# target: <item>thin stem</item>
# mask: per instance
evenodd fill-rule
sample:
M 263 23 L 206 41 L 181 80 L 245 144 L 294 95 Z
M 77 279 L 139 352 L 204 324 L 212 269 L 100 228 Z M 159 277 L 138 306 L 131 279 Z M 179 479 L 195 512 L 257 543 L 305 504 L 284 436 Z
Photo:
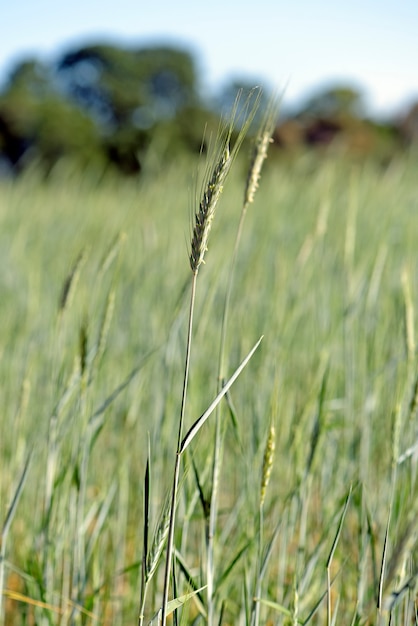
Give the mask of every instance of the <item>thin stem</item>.
M 150 453 L 148 456 L 146 467 L 144 485 L 144 517 L 143 540 L 143 551 L 141 573 L 140 602 L 140 608 L 138 620 L 138 626 L 142 626 L 144 621 L 145 604 L 148 585 L 147 582 L 147 569 L 148 547 L 149 517 L 149 497 L 150 475 L 150 465 L 149 461 Z
M 197 272 L 193 272 L 192 285 L 189 314 L 188 331 L 186 352 L 183 387 L 178 436 L 173 483 L 171 498 L 169 527 L 164 582 L 161 621 L 162 626 L 166 625 L 168 594 L 170 574 L 173 554 L 174 539 L 175 516 L 177 501 L 177 494 L 180 470 L 182 434 L 183 428 L 189 373 L 193 319 L 197 277 Z
M 267 151 L 275 123 L 276 101 L 273 97 L 265 114 L 254 148 L 253 156 L 248 175 L 242 208 L 234 245 L 228 283 L 225 296 L 222 320 L 218 366 L 218 393 L 222 387 L 225 374 L 225 350 L 230 304 L 235 268 L 246 215 L 249 204 L 253 202 L 261 171 L 262 165 L 267 155 Z M 220 406 L 216 413 L 216 422 L 212 474 L 212 482 L 209 525 L 207 537 L 207 590 L 208 612 L 208 626 L 214 626 L 214 604 L 213 600 L 214 578 L 214 538 L 216 530 L 217 510 L 219 479 L 222 462 L 222 434 L 220 414 Z
M 264 508 L 263 504 L 260 504 L 259 511 L 259 526 L 258 549 L 257 568 L 253 602 L 252 609 L 251 622 L 252 626 L 259 626 L 260 610 L 261 585 L 263 570 L 262 556 L 263 542 L 264 513 Z
M 214 605 L 213 600 L 214 578 L 214 540 L 216 529 L 218 493 L 219 479 L 222 460 L 222 438 L 220 414 L 220 404 L 217 409 L 216 416 L 214 451 L 212 470 L 212 481 L 209 525 L 207 537 L 207 590 L 208 612 L 208 626 L 213 626 L 214 622 Z M 221 325 L 221 334 L 218 367 L 218 393 L 221 389 L 225 373 L 225 356 L 226 334 L 228 322 L 230 303 L 234 273 L 247 205 L 244 205 L 241 214 L 235 241 L 227 288 L 225 296 L 224 307 Z

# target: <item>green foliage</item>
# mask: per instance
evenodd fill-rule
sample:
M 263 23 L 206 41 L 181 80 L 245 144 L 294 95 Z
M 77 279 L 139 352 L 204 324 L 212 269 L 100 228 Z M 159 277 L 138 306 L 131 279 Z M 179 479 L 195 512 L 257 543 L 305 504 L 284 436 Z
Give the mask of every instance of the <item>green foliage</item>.
M 191 55 L 180 50 L 166 47 L 131 49 L 101 44 L 68 51 L 57 61 L 57 72 L 65 90 L 74 101 L 82 107 L 89 110 L 105 124 L 131 127 L 148 128 L 162 118 L 172 118 L 181 107 L 193 104 L 196 98 L 196 73 Z
M 63 157 L 74 157 L 82 166 L 100 158 L 101 149 L 98 128 L 92 119 L 83 111 L 73 106 L 57 89 L 47 69 L 35 62 L 24 62 L 12 73 L 7 90 L 0 98 L 0 116 L 7 121 L 10 134 L 24 143 L 26 148 L 26 158 L 30 160 L 39 160 L 40 164 L 48 171 Z
M 135 175 L 158 163 L 166 165 L 184 152 L 196 154 L 201 149 L 203 129 L 207 126 L 204 150 L 211 132 L 219 129 L 220 117 L 230 110 L 239 87 L 245 97 L 257 83 L 235 76 L 212 94 L 202 92 L 198 65 L 192 51 L 168 45 L 128 46 L 99 42 L 74 48 L 59 53 L 49 64 L 30 57 L 18 62 L 0 91 L 0 166 L 19 172 L 39 162 L 47 173 L 62 160 L 69 160 L 79 169 L 90 167 L 100 174 L 112 169 L 128 175 Z M 321 88 L 296 111 L 290 111 L 286 125 L 279 126 L 276 134 L 280 147 L 298 151 L 305 146 L 337 146 L 340 150 L 362 157 L 373 154 L 380 159 L 387 159 L 404 146 L 416 143 L 416 112 L 413 107 L 401 120 L 385 123 L 364 120 L 365 111 L 363 93 L 351 85 L 338 84 Z M 261 100 L 264 107 L 270 98 L 270 86 L 264 84 Z M 257 114 L 250 133 L 255 132 L 260 120 Z
M 360 91 L 348 85 L 337 85 L 326 88 L 319 89 L 316 94 L 309 99 L 301 110 L 301 114 L 307 114 L 313 117 L 338 118 L 347 118 L 345 117 L 357 118 L 363 114 L 364 110 L 363 97 Z
M 103 171 L 109 163 L 128 175 L 139 172 L 151 144 L 161 147 L 160 159 L 164 160 L 179 150 L 199 150 L 197 136 L 202 134 L 204 111 L 199 99 L 197 76 L 193 57 L 187 52 L 175 48 L 161 47 L 130 49 L 102 44 L 69 50 L 50 65 L 41 64 L 35 59 L 28 59 L 19 63 L 12 72 L 0 98 L 0 149 L 13 166 L 22 167 L 37 159 L 48 172 L 62 158 L 70 158 L 82 167 L 89 165 Z

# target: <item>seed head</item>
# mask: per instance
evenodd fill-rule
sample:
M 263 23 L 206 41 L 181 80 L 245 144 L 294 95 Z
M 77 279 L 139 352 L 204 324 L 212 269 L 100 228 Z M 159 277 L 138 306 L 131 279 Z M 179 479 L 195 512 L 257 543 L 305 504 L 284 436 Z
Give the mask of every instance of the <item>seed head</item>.
M 192 271 L 196 274 L 202 262 L 204 262 L 204 256 L 207 249 L 208 238 L 218 200 L 223 189 L 223 184 L 228 173 L 232 162 L 228 144 L 227 143 L 218 162 L 215 165 L 211 176 L 203 193 L 199 206 L 199 210 L 195 215 L 195 225 L 193 231 L 191 244 L 190 263 Z
M 244 200 L 244 205 L 246 206 L 254 201 L 255 193 L 258 187 L 262 167 L 263 163 L 267 156 L 268 147 L 272 140 L 270 132 L 270 129 L 266 129 L 257 139 L 253 148 L 250 165 L 247 178 Z
M 262 473 L 260 495 L 260 507 L 262 507 L 264 503 L 266 492 L 267 487 L 269 483 L 270 478 L 273 465 L 275 446 L 275 427 L 273 421 L 270 426 L 269 432 L 264 453 Z

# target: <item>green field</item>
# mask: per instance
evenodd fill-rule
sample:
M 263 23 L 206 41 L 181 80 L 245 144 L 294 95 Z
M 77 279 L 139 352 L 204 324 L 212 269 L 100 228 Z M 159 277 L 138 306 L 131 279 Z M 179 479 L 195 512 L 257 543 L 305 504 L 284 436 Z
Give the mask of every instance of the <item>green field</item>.
M 387 165 L 305 154 L 290 164 L 268 159 L 254 203 L 249 207 L 234 269 L 226 341 L 226 377 L 230 376 L 262 334 L 264 340 L 220 406 L 222 448 L 217 523 L 213 542 L 214 580 L 212 615 L 215 624 L 398 624 L 416 623 L 418 401 L 416 314 L 418 295 L 418 206 L 416 158 L 406 155 Z M 150 461 L 150 551 L 172 483 L 182 388 L 191 276 L 188 258 L 193 217 L 200 194 L 195 162 L 152 170 L 137 181 L 80 175 L 58 166 L 46 183 L 32 172 L 19 179 L 0 181 L 0 458 L 0 512 L 3 529 L 0 562 L 3 579 L 2 618 L 4 624 L 135 624 L 138 620 L 144 519 L 144 478 L 148 453 Z M 198 275 L 185 430 L 206 410 L 217 392 L 221 323 L 245 181 L 245 150 L 228 178 L 215 216 L 205 260 Z M 216 417 L 209 419 L 183 456 L 175 531 L 177 597 L 207 584 L 207 528 Z M 207 593 L 205 589 L 179 611 L 179 623 L 206 623 Z M 275 423 L 275 454 L 264 503 L 260 505 L 260 485 L 270 424 Z M 161 606 L 164 554 L 147 593 L 146 623 Z

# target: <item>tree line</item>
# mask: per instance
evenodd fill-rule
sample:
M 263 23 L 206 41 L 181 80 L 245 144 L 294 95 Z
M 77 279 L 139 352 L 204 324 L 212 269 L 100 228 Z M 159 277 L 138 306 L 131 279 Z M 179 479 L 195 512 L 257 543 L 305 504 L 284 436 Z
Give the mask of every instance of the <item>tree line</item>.
M 234 101 L 238 87 L 248 91 L 252 86 L 243 81 L 231 81 L 210 98 L 203 95 L 195 59 L 189 51 L 169 46 L 127 48 L 122 46 L 99 43 L 73 48 L 59 54 L 51 62 L 43 62 L 36 58 L 27 58 L 16 63 L 0 90 L 0 171 L 18 173 L 35 163 L 47 173 L 63 158 L 70 159 L 82 167 L 96 167 L 103 171 L 114 169 L 125 174 L 138 174 L 153 153 L 162 161 L 176 158 L 180 152 L 196 152 L 201 149 L 203 128 L 218 127 L 221 113 Z M 382 124 L 365 117 L 362 108 L 362 94 L 349 86 L 342 85 L 320 90 L 297 110 L 279 118 L 275 135 L 277 149 L 289 154 L 309 146 L 322 147 L 337 143 L 352 153 L 386 155 L 418 141 L 418 103 L 401 119 Z M 264 89 L 264 98 L 268 99 L 270 90 Z

